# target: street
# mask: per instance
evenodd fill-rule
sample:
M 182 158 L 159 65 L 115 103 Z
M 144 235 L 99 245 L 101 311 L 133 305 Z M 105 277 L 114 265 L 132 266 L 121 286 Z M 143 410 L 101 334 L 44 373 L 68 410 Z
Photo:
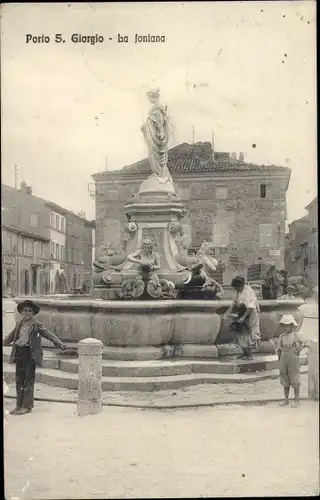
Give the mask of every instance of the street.
M 319 458 L 318 403 L 304 400 L 299 408 L 280 408 L 277 404 L 255 407 L 243 407 L 237 406 L 160 411 L 105 407 L 102 414 L 86 417 L 77 417 L 75 404 L 36 403 L 36 411 L 23 417 L 5 416 L 5 487 L 8 500 L 40 499 L 149 498 L 235 496 L 309 496 L 319 494 Z M 12 402 L 5 401 L 5 410 L 12 408 Z

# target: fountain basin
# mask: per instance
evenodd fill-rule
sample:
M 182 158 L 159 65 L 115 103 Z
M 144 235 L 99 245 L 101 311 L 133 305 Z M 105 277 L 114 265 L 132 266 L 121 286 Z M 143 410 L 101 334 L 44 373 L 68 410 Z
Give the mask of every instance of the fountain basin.
M 34 299 L 40 307 L 40 312 L 37 317 L 45 326 L 57 334 L 62 341 L 75 343 L 82 339 L 90 337 L 101 340 L 109 354 L 108 359 L 119 359 L 119 349 L 124 360 L 126 351 L 129 359 L 160 359 L 163 355 L 163 345 L 172 344 L 189 353 L 188 357 L 204 357 L 214 357 L 232 354 L 233 334 L 230 330 L 230 321 L 224 318 L 224 314 L 231 304 L 231 300 L 210 301 L 190 300 L 110 301 L 87 298 L 55 298 L 48 296 Z M 263 300 L 259 302 L 261 311 L 260 322 L 263 345 L 280 334 L 278 323 L 283 314 L 293 314 L 300 330 L 303 320 L 303 312 L 298 308 L 305 302 L 301 299 L 296 300 Z M 22 302 L 25 298 L 15 298 L 16 303 Z

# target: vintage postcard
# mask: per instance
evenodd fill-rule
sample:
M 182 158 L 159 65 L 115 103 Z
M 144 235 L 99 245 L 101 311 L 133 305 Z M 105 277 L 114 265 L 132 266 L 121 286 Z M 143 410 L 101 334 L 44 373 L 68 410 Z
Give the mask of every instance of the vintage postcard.
M 318 241 L 316 91 L 316 1 L 9 3 L 1 4 L 2 304 L 3 314 L 4 490 L 7 500 L 314 496 L 319 494 Z

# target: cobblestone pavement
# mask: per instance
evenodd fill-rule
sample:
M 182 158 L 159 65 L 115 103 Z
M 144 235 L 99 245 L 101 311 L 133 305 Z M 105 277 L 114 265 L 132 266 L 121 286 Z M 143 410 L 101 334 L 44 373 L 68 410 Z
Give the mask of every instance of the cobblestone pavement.
M 319 493 L 318 404 L 311 401 L 303 401 L 300 408 L 280 407 L 275 403 L 262 407 L 226 406 L 180 410 L 145 410 L 104 407 L 102 414 L 84 417 L 77 417 L 75 405 L 39 402 L 33 413 L 21 417 L 5 415 L 5 485 L 7 500 L 46 499 L 147 498 L 248 496 L 314 496 Z M 5 414 L 13 404 L 5 399 Z

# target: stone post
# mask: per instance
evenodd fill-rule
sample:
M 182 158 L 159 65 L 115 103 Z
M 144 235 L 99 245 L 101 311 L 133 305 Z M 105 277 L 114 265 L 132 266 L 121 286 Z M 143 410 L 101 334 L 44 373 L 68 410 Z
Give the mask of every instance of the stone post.
M 319 400 L 319 357 L 318 340 L 309 340 L 308 359 L 308 394 L 311 399 L 315 400 Z
M 96 414 L 102 411 L 102 360 L 103 344 L 100 340 L 92 338 L 87 338 L 78 342 L 79 366 L 78 391 L 78 402 L 77 407 L 78 411 L 78 415 Z

